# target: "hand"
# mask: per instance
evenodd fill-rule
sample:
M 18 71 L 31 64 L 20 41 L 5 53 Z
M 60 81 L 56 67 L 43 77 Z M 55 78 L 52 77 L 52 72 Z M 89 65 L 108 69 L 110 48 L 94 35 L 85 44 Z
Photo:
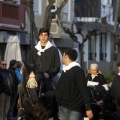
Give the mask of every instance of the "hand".
M 40 97 L 43 97 L 41 98 L 45 97 L 45 93 L 40 93 Z
M 97 105 L 102 106 L 103 105 L 103 101 L 101 101 L 103 100 L 99 101 L 98 100 Z
M 88 110 L 90 111 L 86 111 L 86 114 L 89 119 L 90 120 L 94 117 L 93 116 L 92 110 Z
M 48 73 L 44 73 L 44 76 L 47 78 L 49 78 L 49 74 Z

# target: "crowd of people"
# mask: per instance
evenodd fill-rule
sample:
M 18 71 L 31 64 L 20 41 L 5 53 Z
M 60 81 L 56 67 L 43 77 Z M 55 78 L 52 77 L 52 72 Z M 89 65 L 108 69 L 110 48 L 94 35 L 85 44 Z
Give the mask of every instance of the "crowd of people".
M 36 46 L 31 50 L 27 63 L 32 65 L 36 64 L 39 66 L 40 70 L 40 79 L 41 79 L 44 86 L 44 89 L 41 94 L 44 99 L 45 97 L 45 106 L 47 106 L 51 103 L 49 97 L 51 97 L 55 100 L 52 101 L 57 104 L 56 105 L 55 107 L 57 112 L 51 116 L 49 117 L 53 117 L 53 120 L 82 120 L 83 118 L 83 113 L 85 113 L 88 119 L 91 120 L 95 117 L 92 111 L 90 98 L 90 94 L 88 88 L 88 86 L 99 86 L 103 88 L 107 92 L 108 90 L 110 94 L 114 97 L 117 110 L 120 111 L 120 92 L 118 92 L 120 88 L 119 80 L 120 78 L 120 64 L 118 64 L 118 73 L 115 77 L 112 84 L 111 88 L 109 88 L 105 79 L 100 70 L 99 72 L 98 65 L 95 63 L 91 64 L 87 74 L 85 74 L 83 69 L 81 68 L 79 63 L 75 62 L 78 56 L 76 50 L 70 48 L 65 50 L 62 55 L 58 48 L 55 45 L 52 40 L 51 34 L 49 33 L 49 29 L 45 28 L 41 28 L 39 31 L 39 38 L 40 40 Z M 22 66 L 23 68 L 23 64 L 21 61 L 11 60 L 10 63 L 8 70 L 6 67 L 6 63 L 7 64 L 5 60 L 1 60 L 0 63 L 0 120 L 16 120 L 18 119 L 17 112 L 17 102 L 19 97 L 19 104 L 22 111 L 24 109 L 22 101 L 22 97 L 24 92 L 22 88 L 22 83 L 23 77 L 21 71 Z M 50 105 L 48 109 L 52 109 Z M 22 117 L 22 114 L 20 114 L 20 117 Z
M 7 64 L 5 60 L 0 60 L 0 120 L 17 120 L 17 107 L 18 91 L 18 84 L 22 82 L 22 75 L 20 71 L 23 64 L 21 61 L 11 60 L 9 66 L 8 70 L 6 67 Z

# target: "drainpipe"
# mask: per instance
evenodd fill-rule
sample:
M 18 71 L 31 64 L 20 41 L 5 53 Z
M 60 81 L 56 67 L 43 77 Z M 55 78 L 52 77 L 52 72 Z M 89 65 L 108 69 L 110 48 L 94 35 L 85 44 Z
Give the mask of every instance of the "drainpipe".
M 34 41 L 33 30 L 33 24 L 34 18 L 33 5 L 34 4 L 33 0 L 30 0 L 30 47 L 32 48 L 34 46 L 34 42 L 32 41 Z

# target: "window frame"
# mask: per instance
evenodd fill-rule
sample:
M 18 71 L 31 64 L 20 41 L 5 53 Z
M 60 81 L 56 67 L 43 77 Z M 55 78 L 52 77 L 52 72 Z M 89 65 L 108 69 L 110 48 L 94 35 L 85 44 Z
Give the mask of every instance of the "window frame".
M 34 16 L 35 15 L 42 15 L 42 0 L 37 0 L 32 1 L 34 2 L 33 5 Z M 38 6 L 38 10 L 35 9 L 35 5 L 37 4 Z M 35 1 L 38 3 L 34 4 L 36 2 Z

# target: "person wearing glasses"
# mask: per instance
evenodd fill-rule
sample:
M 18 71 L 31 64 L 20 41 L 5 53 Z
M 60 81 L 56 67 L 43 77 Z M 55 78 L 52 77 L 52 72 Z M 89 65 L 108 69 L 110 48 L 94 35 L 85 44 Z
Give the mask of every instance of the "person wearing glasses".
M 6 64 L 7 65 L 5 60 L 1 60 L 0 63 L 0 120 L 7 120 L 7 115 L 10 105 L 10 99 L 12 92 L 13 85 L 12 80 L 12 78 L 9 72 L 6 68 Z M 6 84 L 8 83 L 8 80 L 10 84 Z

